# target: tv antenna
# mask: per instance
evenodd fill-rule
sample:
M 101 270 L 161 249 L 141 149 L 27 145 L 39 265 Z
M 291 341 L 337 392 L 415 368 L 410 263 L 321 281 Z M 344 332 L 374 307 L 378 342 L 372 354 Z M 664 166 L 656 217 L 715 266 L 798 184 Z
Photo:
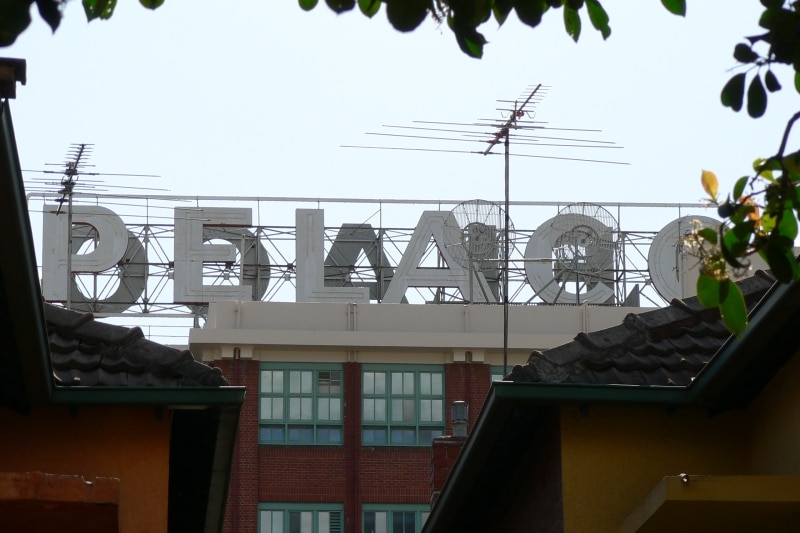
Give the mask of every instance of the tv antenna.
M 444 244 L 453 260 L 469 271 L 469 303 L 474 302 L 474 281 L 477 271 L 490 274 L 487 278 L 497 280 L 501 265 L 503 235 L 510 230 L 510 224 L 500 206 L 492 202 L 476 199 L 458 204 L 451 211 L 452 216 L 446 220 L 443 230 Z M 482 297 L 481 301 L 491 301 L 488 285 L 479 283 Z
M 23 170 L 23 172 L 34 172 L 48 174 L 58 174 L 62 176 L 58 182 L 50 181 L 45 181 L 44 186 L 60 186 L 57 194 L 62 195 L 55 201 L 59 204 L 56 212 L 57 216 L 61 215 L 65 202 L 67 205 L 66 211 L 67 221 L 67 292 L 66 309 L 72 309 L 72 257 L 74 245 L 73 216 L 73 198 L 79 178 L 86 176 L 114 176 L 137 177 L 160 177 L 156 175 L 143 174 L 107 173 L 89 172 L 84 170 L 95 166 L 86 163 L 94 150 L 94 143 L 75 143 L 69 146 L 64 163 L 46 163 L 45 166 L 61 166 L 62 170 Z M 98 180 L 84 180 L 80 182 L 90 188 L 97 188 Z M 120 188 L 164 191 L 167 189 L 113 186 Z M 84 231 L 81 236 L 85 238 L 89 235 Z M 28 189 L 37 188 L 35 186 Z
M 482 145 L 480 150 L 449 148 L 431 148 L 415 146 L 388 146 L 342 145 L 346 148 L 352 148 L 488 155 L 504 155 L 504 228 L 510 228 L 510 156 L 619 165 L 629 165 L 625 162 L 598 158 L 557 155 L 555 151 L 562 148 L 605 150 L 623 148 L 612 142 L 587 138 L 591 134 L 598 133 L 602 130 L 591 129 L 551 127 L 547 122 L 536 120 L 534 108 L 545 96 L 550 87 L 540 83 L 527 87 L 521 98 L 512 101 L 500 100 L 498 110 L 503 120 L 491 119 L 480 119 L 473 123 L 430 121 L 413 121 L 411 126 L 397 125 L 383 125 L 392 132 L 367 132 L 368 135 L 390 138 L 396 141 L 405 140 L 442 141 Z M 503 303 L 503 367 L 506 374 L 508 365 L 508 341 L 510 232 L 506 230 L 503 234 L 502 281 Z M 513 136 L 515 147 L 531 147 L 546 148 L 548 153 L 525 153 L 521 151 L 511 152 L 510 147 Z M 503 146 L 502 153 L 494 149 L 499 145 Z

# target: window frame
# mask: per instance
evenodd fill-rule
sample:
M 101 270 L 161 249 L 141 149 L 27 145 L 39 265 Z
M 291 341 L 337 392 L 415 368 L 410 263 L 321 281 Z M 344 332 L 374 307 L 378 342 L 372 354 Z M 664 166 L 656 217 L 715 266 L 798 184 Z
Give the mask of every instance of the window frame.
M 257 532 L 267 531 L 262 528 L 263 512 L 281 512 L 282 530 L 278 532 L 273 531 L 269 533 L 289 533 L 290 512 L 311 512 L 312 516 L 311 533 L 321 533 L 319 529 L 319 513 L 326 513 L 339 512 L 339 526 L 338 530 L 334 529 L 330 527 L 332 521 L 329 521 L 329 526 L 328 533 L 343 533 L 345 529 L 344 526 L 344 505 L 339 503 L 292 503 L 270 502 L 259 502 L 258 507 Z
M 366 513 L 374 513 L 383 512 L 387 513 L 387 529 L 386 533 L 392 533 L 393 514 L 397 512 L 413 512 L 415 521 L 414 533 L 420 533 L 430 513 L 431 509 L 429 505 L 423 504 L 394 504 L 362 503 L 361 517 L 362 523 L 361 533 L 373 533 L 366 530 Z
M 303 363 L 263 362 L 259 365 L 258 384 L 259 401 L 258 406 L 258 441 L 260 445 L 293 446 L 342 446 L 344 442 L 344 369 L 341 363 Z M 339 391 L 335 393 L 327 392 L 320 392 L 320 375 L 324 372 L 339 372 Z M 320 418 L 320 400 L 335 399 L 338 404 L 338 419 Z M 282 390 L 278 392 L 264 391 L 264 372 L 282 372 L 280 380 Z M 292 390 L 292 373 L 311 372 L 311 387 L 309 392 L 303 391 L 303 377 L 300 373 L 299 390 Z M 263 411 L 268 399 L 279 399 L 280 408 L 271 407 L 274 413 L 279 409 L 283 415 L 279 418 L 263 418 Z M 322 440 L 321 435 L 323 430 L 338 430 L 339 441 Z M 310 429 L 311 435 L 310 440 L 292 439 L 293 432 L 302 432 Z M 265 430 L 279 431 L 282 438 L 264 439 Z M 303 411 L 309 408 L 304 402 L 305 398 L 310 400 L 310 418 L 304 418 Z M 298 410 L 300 417 L 291 419 L 292 406 Z
M 446 396 L 445 365 L 362 364 L 361 371 L 361 444 L 366 447 L 396 446 L 409 447 L 430 446 L 433 439 L 444 434 L 446 427 L 445 417 L 446 411 Z M 430 379 L 428 393 L 422 393 L 423 374 L 435 374 L 439 376 L 439 384 Z M 428 408 L 431 420 L 422 420 L 422 405 Z M 383 393 L 378 390 L 376 378 L 378 374 L 382 374 Z M 413 405 L 413 416 L 408 420 L 405 411 L 409 405 Z M 413 392 L 409 392 L 407 377 L 412 374 Z M 428 430 L 432 431 L 430 440 L 423 440 L 422 433 Z M 395 381 L 395 374 L 402 378 L 399 383 Z M 409 430 L 413 430 L 413 443 L 410 436 Z M 375 436 L 383 433 L 383 439 Z M 436 388 L 440 389 L 440 393 L 435 393 Z

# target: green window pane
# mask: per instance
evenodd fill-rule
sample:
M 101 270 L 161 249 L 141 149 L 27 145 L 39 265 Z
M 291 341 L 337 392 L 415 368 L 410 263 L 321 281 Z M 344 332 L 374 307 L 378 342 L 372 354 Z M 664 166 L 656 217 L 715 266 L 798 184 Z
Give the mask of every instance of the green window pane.
M 425 395 L 431 395 L 431 373 L 423 372 L 420 375 L 420 394 Z
M 363 394 L 375 394 L 375 387 L 374 383 L 375 379 L 375 372 L 364 372 L 363 375 L 363 391 L 362 389 Z
M 283 394 L 283 371 L 261 371 L 261 392 L 266 393 Z
M 340 371 L 320 371 L 318 378 L 318 392 L 321 394 L 341 394 L 341 384 L 342 376 Z
M 312 401 L 312 397 L 291 397 L 289 400 L 289 419 L 294 420 L 313 420 Z
M 364 533 L 387 533 L 387 512 L 365 512 L 363 521 L 364 525 Z
M 261 413 L 260 415 L 262 420 L 282 420 L 284 416 L 283 410 L 284 406 L 284 402 L 283 398 L 279 398 L 261 397 Z
M 261 511 L 260 529 L 260 533 L 283 533 L 283 511 Z
M 289 390 L 290 394 L 312 394 L 312 377 L 313 373 L 310 371 L 290 371 L 289 378 Z
M 312 521 L 313 513 L 309 511 L 289 511 L 289 533 L 312 533 Z
M 414 394 L 414 372 L 392 372 L 392 394 L 400 394 L 407 395 Z
M 415 420 L 414 407 L 414 399 L 405 399 L 401 398 L 392 400 L 392 421 L 412 422 Z
M 328 421 L 337 421 L 341 420 L 341 400 L 338 398 L 318 398 L 318 419 Z
M 434 395 L 439 395 L 439 396 L 443 395 L 443 375 L 440 373 L 431 373 L 431 394 Z
M 395 511 L 391 514 L 393 515 L 392 533 L 415 533 L 415 512 L 405 512 Z

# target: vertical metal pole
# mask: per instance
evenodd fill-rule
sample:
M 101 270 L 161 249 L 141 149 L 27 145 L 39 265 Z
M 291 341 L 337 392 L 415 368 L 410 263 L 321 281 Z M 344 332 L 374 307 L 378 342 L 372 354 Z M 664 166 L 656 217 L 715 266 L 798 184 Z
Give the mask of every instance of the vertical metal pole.
M 509 195 L 509 129 L 506 128 L 504 141 L 505 151 L 505 202 L 504 207 L 505 211 L 504 232 L 504 257 L 503 280 L 503 370 L 504 377 L 507 373 L 508 359 L 509 317 L 509 278 L 510 233 L 509 232 L 510 221 L 509 208 L 510 202 Z
M 66 308 L 71 309 L 72 270 L 73 237 L 72 226 L 73 215 L 72 192 L 71 185 L 68 185 L 67 193 L 68 197 L 67 226 L 68 233 L 67 252 L 67 295 Z

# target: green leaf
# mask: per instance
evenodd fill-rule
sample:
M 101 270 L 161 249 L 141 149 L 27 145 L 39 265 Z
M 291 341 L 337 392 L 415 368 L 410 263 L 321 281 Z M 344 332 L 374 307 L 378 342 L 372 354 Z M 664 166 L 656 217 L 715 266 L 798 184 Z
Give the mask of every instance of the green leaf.
M 495 19 L 498 23 L 498 25 L 502 25 L 506 20 L 508 15 L 512 9 L 514 5 L 514 0 L 495 0 L 492 9 Z
M 469 56 L 478 59 L 482 57 L 483 47 L 487 42 L 484 36 L 478 32 L 476 28 L 461 24 L 457 20 L 452 17 L 448 17 L 448 24 L 453 31 L 460 49 Z
M 581 31 L 581 20 L 578 11 L 571 7 L 565 5 L 564 10 L 564 23 L 567 34 L 577 43 L 579 39 Z
M 742 267 L 738 260 L 746 251 L 755 229 L 755 222 L 751 220 L 746 220 L 735 225 L 730 229 L 724 233 L 721 243 L 721 251 L 727 262 L 735 267 Z
M 736 60 L 742 63 L 750 63 L 754 62 L 759 58 L 758 54 L 753 51 L 749 45 L 742 43 L 738 43 L 735 47 L 733 55 Z
M 305 11 L 309 11 L 316 7 L 318 4 L 318 0 L 298 0 L 299 5 L 301 9 Z
M 428 14 L 429 3 L 425 0 L 387 0 L 387 15 L 390 22 L 395 29 L 402 32 L 408 32 L 417 28 L 425 19 Z
M 793 243 L 798 233 L 798 225 L 792 209 L 788 207 L 784 210 L 777 228 L 776 228 L 779 235 Z
M 17 1 L 0 2 L 0 46 L 7 46 L 13 43 L 19 34 L 27 28 L 31 21 L 29 10 L 30 3 Z
M 62 3 L 58 0 L 36 0 L 37 7 L 40 15 L 47 23 L 53 32 L 55 32 L 59 25 L 62 17 L 61 9 Z
M 800 269 L 793 254 L 792 241 L 778 240 L 770 239 L 764 249 L 762 254 L 776 279 L 782 282 L 788 282 L 800 278 Z
M 113 14 L 116 4 L 116 0 L 83 0 L 84 11 L 88 22 L 97 18 L 104 20 L 109 19 Z
M 800 71 L 796 71 L 794 77 L 794 85 L 797 92 L 800 93 Z
M 333 11 L 338 14 L 351 10 L 355 8 L 355 0 L 326 0 L 326 3 L 329 7 Z M 413 1 L 408 3 L 414 3 Z M 388 7 L 387 10 L 388 13 Z M 390 20 L 391 23 L 391 17 Z
M 719 308 L 723 322 L 729 331 L 736 334 L 743 332 L 746 329 L 748 320 L 747 315 L 747 310 L 744 298 L 740 289 L 736 284 L 729 279 L 720 282 L 720 299 Z
M 697 232 L 700 237 L 704 240 L 708 242 L 713 245 L 717 245 L 716 244 L 718 240 L 718 236 L 717 231 L 712 228 L 705 227 L 701 229 Z
M 709 308 L 717 307 L 720 301 L 719 297 L 720 289 L 720 281 L 706 274 L 701 274 L 698 278 L 696 287 L 698 300 L 704 307 Z
M 665 8 L 673 14 L 681 16 L 685 16 L 686 12 L 686 0 L 662 0 L 662 3 Z
M 741 110 L 744 96 L 744 89 L 746 77 L 746 73 L 740 73 L 733 76 L 726 84 L 723 88 L 721 95 L 721 101 L 723 106 L 732 108 L 733 110 L 737 112 Z
M 140 0 L 140 4 L 145 7 L 149 9 L 153 9 L 153 10 L 163 5 L 164 1 L 165 0 Z
M 752 80 L 748 89 L 747 110 L 750 117 L 755 118 L 761 117 L 765 112 L 767 104 L 767 95 L 758 73 Z
M 768 91 L 772 92 L 776 92 L 782 88 L 777 78 L 774 73 L 769 69 L 765 75 L 765 83 Z
M 744 189 L 749 179 L 748 175 L 743 177 L 739 178 L 735 184 L 733 191 L 733 197 L 737 199 L 741 197 L 744 191 Z
M 609 18 L 605 10 L 600 4 L 598 0 L 586 0 L 586 6 L 590 20 L 594 28 L 600 31 L 604 40 L 610 36 L 611 32 L 609 25 Z
M 515 0 L 514 8 L 520 21 L 529 26 L 536 27 L 541 21 L 544 13 L 549 9 L 549 5 L 543 0 Z

